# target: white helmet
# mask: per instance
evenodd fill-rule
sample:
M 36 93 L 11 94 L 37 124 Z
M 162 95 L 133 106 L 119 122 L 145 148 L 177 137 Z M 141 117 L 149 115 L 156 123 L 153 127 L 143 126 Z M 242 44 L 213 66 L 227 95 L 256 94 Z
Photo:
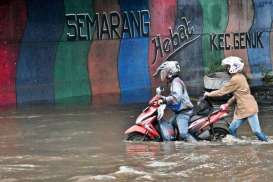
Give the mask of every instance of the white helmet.
M 176 75 L 180 72 L 180 67 L 178 62 L 176 61 L 167 61 L 163 63 L 157 68 L 157 69 L 155 73 L 152 75 L 154 76 L 158 75 L 159 71 L 160 72 L 160 76 L 162 81 L 163 81 L 167 78 L 170 78 Z
M 223 59 L 221 64 L 222 66 L 229 65 L 230 67 L 228 71 L 228 72 L 232 74 L 237 73 L 242 71 L 244 67 L 244 63 L 243 63 L 241 58 L 233 56 L 229 56 L 231 57 L 228 57 L 224 59 Z

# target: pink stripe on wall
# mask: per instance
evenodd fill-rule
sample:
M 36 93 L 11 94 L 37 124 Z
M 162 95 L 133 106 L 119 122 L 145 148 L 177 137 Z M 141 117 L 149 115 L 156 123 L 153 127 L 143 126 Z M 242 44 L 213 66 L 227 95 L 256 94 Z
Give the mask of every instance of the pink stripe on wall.
M 154 63 L 155 53 L 155 46 L 151 39 L 155 38 L 158 34 L 163 38 L 169 37 L 169 29 L 170 27 L 174 28 L 176 16 L 176 0 L 150 0 L 149 3 L 149 7 L 151 15 L 151 28 L 150 32 L 149 51 L 149 68 L 151 80 L 152 88 L 154 88 L 160 85 L 159 79 L 154 79 L 152 76 L 156 69 L 164 60 L 165 59 L 161 57 L 159 53 L 158 56 L 155 62 Z
M 26 23 L 27 17 L 27 12 L 26 5 L 24 0 L 12 0 L 7 2 L 0 5 L 0 64 L 0 106 L 16 104 L 16 91 L 15 87 L 16 81 L 16 64 L 19 52 L 20 43 Z
M 88 66 L 90 83 L 92 91 L 92 103 L 96 105 L 103 103 L 108 103 L 115 104 L 119 102 L 119 93 L 120 93 L 118 77 L 118 61 L 119 47 L 120 41 L 119 39 L 111 40 L 97 40 L 96 33 L 98 32 L 94 32 L 93 37 L 95 37 L 90 47 L 88 59 Z M 118 4 L 118 0 L 106 0 L 102 1 L 100 0 L 96 0 L 94 4 L 95 13 L 96 12 L 100 13 L 104 12 L 108 13 L 112 11 L 121 11 Z
M 233 33 L 248 32 L 251 27 L 253 19 L 254 14 L 252 1 L 239 0 L 233 1 L 235 0 L 229 0 L 229 20 L 228 25 L 226 31 L 226 33 Z M 245 65 L 245 69 L 244 71 L 249 78 L 251 76 L 250 67 L 248 62 L 248 58 L 247 49 L 232 49 L 230 50 L 225 50 L 224 53 L 225 57 L 232 56 L 236 56 L 241 57 L 244 61 Z M 233 41 L 233 36 L 229 37 L 232 39 L 228 39 L 227 43 L 232 45 L 231 41 Z

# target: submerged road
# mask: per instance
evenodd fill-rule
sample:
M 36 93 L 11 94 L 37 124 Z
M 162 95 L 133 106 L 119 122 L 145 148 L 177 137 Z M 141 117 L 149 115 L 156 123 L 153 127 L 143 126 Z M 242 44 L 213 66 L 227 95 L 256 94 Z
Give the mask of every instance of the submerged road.
M 273 136 L 272 107 L 260 107 L 260 119 L 263 130 L 269 135 L 270 139 L 268 143 L 259 142 L 251 133 L 248 125 L 244 125 L 239 131 L 240 139 L 225 138 L 222 143 L 200 142 L 194 144 L 182 142 L 154 143 L 137 143 L 125 142 L 123 132 L 132 124 L 139 113 L 143 109 L 143 105 L 128 106 L 99 107 L 85 106 L 39 106 L 5 110 L 0 113 L 0 182 L 77 182 L 100 181 L 189 181 L 273 181 Z

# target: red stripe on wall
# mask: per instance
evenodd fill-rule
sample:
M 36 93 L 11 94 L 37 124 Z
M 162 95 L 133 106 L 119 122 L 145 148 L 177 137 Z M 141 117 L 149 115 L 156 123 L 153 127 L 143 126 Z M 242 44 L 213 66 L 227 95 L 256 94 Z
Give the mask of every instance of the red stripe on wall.
M 92 93 L 92 103 L 95 105 L 99 105 L 104 103 L 108 103 L 115 104 L 119 102 L 119 93 L 120 93 L 118 77 L 118 57 L 120 40 L 116 39 L 114 40 L 94 40 L 93 41 L 89 51 L 88 62 L 89 77 L 91 85 Z M 104 10 L 107 14 L 112 11 L 121 11 L 118 4 L 118 0 L 106 0 L 102 1 L 100 0 L 96 0 L 94 6 L 95 12 L 102 13 Z M 96 39 L 96 31 L 94 34 L 95 39 Z
M 169 29 L 170 27 L 174 28 L 176 16 L 176 0 L 150 0 L 149 2 L 149 6 L 151 17 L 151 28 L 150 32 L 149 51 L 149 68 L 151 80 L 152 88 L 158 87 L 160 83 L 158 79 L 154 79 L 152 76 L 156 69 L 162 62 L 164 58 L 161 58 L 160 54 L 159 53 L 155 62 L 155 58 L 156 52 L 155 45 L 152 40 L 159 34 L 163 39 L 170 36 L 169 33 Z
M 27 12 L 25 1 L 21 0 L 12 0 L 7 2 L 0 5 L 0 64 L 0 106 L 16 104 L 16 91 L 15 87 L 16 81 L 16 64 L 18 56 L 19 51 L 20 43 L 26 23 L 27 16 Z

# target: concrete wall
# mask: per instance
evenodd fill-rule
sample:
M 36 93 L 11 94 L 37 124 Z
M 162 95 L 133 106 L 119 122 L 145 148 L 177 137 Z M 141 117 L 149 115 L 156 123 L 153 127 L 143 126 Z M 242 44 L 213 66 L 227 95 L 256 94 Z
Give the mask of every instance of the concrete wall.
M 107 102 L 120 103 L 145 102 L 152 94 L 153 88 L 159 85 L 158 80 L 153 80 L 152 75 L 158 65 L 167 60 L 178 60 L 182 68 L 182 76 L 192 93 L 197 94 L 203 90 L 203 74 L 219 70 L 221 59 L 230 55 L 241 56 L 246 64 L 245 72 L 251 80 L 253 85 L 263 85 L 260 80 L 265 72 L 272 71 L 273 57 L 272 53 L 273 37 L 272 29 L 273 1 L 269 0 L 134 0 L 45 0 L 41 1 L 33 0 L 1 0 L 0 5 L 0 105 L 35 103 L 64 103 L 73 100 L 94 104 Z

